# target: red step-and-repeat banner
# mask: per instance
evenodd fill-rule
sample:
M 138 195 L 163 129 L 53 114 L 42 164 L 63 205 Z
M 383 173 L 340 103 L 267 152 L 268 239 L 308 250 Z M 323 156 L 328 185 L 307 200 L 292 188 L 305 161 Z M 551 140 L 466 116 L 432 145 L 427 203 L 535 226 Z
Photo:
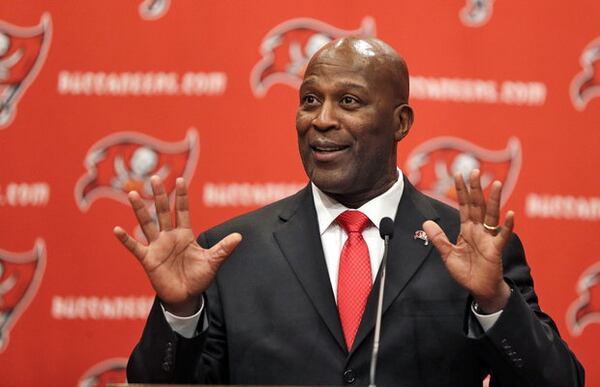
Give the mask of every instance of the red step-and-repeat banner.
M 192 0 L 30 1 L 0 1 L 0 385 L 98 385 L 108 381 L 124 381 L 124 364 L 141 332 L 153 295 L 142 270 L 111 233 L 115 224 L 139 235 L 125 192 L 136 188 L 149 200 L 148 176 L 158 173 L 172 191 L 175 177 L 182 175 L 188 180 L 195 231 L 199 231 L 294 192 L 307 183 L 297 152 L 295 129 L 298 84 L 308 58 L 325 43 L 340 36 L 359 33 L 378 37 L 392 44 L 407 60 L 411 73 L 411 103 L 417 116 L 411 134 L 400 143 L 398 165 L 420 190 L 454 204 L 451 175 L 480 167 L 485 185 L 497 178 L 505 182 L 503 209 L 516 211 L 516 230 L 523 239 L 543 308 L 554 317 L 566 341 L 586 366 L 589 386 L 600 386 L 600 178 L 600 2 L 596 0 L 551 1 L 531 0 L 366 1 L 196 1 Z

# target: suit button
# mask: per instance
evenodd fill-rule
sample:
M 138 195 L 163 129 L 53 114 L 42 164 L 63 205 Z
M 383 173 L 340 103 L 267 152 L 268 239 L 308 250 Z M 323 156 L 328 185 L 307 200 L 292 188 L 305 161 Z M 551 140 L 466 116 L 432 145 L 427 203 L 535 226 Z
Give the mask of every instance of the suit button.
M 344 371 L 343 376 L 344 382 L 347 384 L 352 384 L 356 381 L 356 377 L 354 371 L 351 369 L 347 369 L 349 370 Z
M 162 363 L 162 368 L 165 372 L 169 372 L 170 370 L 170 366 L 169 362 L 166 362 L 166 361 Z

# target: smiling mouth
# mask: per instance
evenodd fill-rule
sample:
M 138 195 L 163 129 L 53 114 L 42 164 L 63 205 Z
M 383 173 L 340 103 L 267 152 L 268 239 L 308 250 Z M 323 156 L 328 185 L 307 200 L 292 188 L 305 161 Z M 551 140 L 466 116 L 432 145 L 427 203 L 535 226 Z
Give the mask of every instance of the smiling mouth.
M 326 146 L 311 146 L 311 149 L 316 152 L 335 152 L 344 150 L 348 148 L 348 146 L 338 145 L 328 145 Z
M 314 161 L 320 163 L 328 163 L 337 161 L 340 157 L 344 157 L 343 156 L 350 147 L 349 145 L 343 145 L 327 143 L 328 144 L 314 144 L 310 146 L 312 152 L 312 156 Z

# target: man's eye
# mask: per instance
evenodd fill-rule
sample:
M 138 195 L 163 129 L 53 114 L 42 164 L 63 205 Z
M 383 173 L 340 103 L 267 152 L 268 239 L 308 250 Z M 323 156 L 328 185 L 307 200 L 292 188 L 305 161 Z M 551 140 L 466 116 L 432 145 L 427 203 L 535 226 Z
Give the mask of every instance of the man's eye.
M 344 96 L 342 99 L 342 104 L 347 104 L 345 105 L 351 104 L 358 103 L 358 101 L 356 98 L 349 96 Z
M 303 97 L 302 100 L 304 104 L 314 104 L 318 102 L 315 96 L 311 95 L 307 95 Z

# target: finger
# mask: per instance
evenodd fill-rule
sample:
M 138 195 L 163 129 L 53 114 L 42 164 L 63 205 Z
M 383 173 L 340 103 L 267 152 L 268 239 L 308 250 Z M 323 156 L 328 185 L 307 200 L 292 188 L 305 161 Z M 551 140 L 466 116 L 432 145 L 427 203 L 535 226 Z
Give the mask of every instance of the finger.
M 175 201 L 176 215 L 177 226 L 185 228 L 191 228 L 191 220 L 189 212 L 188 194 L 184 179 L 180 177 L 176 179 L 176 197 Z
M 113 228 L 113 232 L 119 241 L 140 261 L 144 259 L 146 252 L 147 247 L 143 245 L 130 236 L 120 227 L 117 226 Z
M 172 223 L 170 211 L 169 204 L 168 196 L 160 179 L 158 176 L 155 175 L 151 177 L 151 184 L 153 191 L 154 196 L 158 222 L 161 230 L 167 231 L 172 229 Z
M 490 191 L 489 197 L 487 203 L 485 216 L 484 223 L 489 226 L 493 227 L 499 224 L 500 199 L 501 197 L 502 183 L 499 181 L 494 181 L 491 186 Z
M 132 191 L 127 195 L 139 225 L 149 243 L 154 240 L 158 237 L 158 229 L 152 217 L 149 213 L 142 199 L 136 191 Z
M 470 179 L 470 204 L 470 213 L 469 211 L 470 218 L 473 222 L 478 223 L 483 222 L 484 216 L 486 212 L 486 205 L 481 185 L 480 177 L 480 173 L 478 169 L 476 169 L 471 172 Z
M 455 187 L 457 195 L 458 202 L 460 215 L 461 224 L 469 220 L 469 204 L 470 200 L 468 191 L 461 173 L 456 173 L 454 176 L 455 183 Z
M 230 255 L 239 244 L 241 242 L 242 238 L 241 234 L 237 233 L 232 233 L 224 238 L 211 248 L 209 250 L 210 258 L 219 265 Z
M 502 251 L 510 239 L 513 231 L 514 225 L 514 211 L 508 211 L 505 219 L 503 227 L 501 227 L 500 231 L 497 237 L 498 237 L 500 241 L 499 250 Z
M 440 228 L 438 224 L 433 221 L 429 220 L 423 223 L 423 229 L 427 235 L 429 240 L 436 248 L 439 252 L 441 256 L 444 263 L 452 249 L 453 245 L 454 244 L 450 243 L 444 231 Z

